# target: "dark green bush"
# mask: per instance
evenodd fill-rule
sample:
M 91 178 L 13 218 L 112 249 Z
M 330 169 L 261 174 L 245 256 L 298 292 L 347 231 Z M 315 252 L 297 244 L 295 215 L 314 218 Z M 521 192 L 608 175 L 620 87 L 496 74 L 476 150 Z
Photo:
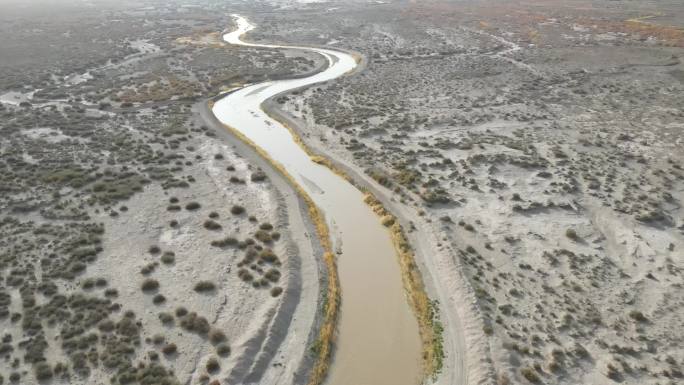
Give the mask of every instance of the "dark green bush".
M 209 219 L 210 220 L 206 220 L 203 225 L 206 229 L 215 231 L 223 229 L 222 228 L 222 226 L 218 223 L 213 220 Z
M 186 210 L 193 211 L 197 210 L 201 208 L 201 205 L 197 202 L 190 202 L 185 206 Z
M 195 285 L 194 290 L 197 292 L 203 293 L 210 292 L 214 291 L 216 287 L 214 283 L 209 281 L 200 281 Z
M 213 357 L 208 360 L 206 364 L 206 368 L 209 373 L 215 373 L 219 371 L 220 369 L 220 365 L 217 359 Z
M 166 264 L 167 265 L 173 264 L 175 261 L 175 253 L 171 252 L 166 252 L 162 255 L 161 259 L 162 263 Z
M 260 182 L 266 180 L 267 178 L 266 174 L 261 170 L 259 170 L 251 174 L 251 181 L 256 182 Z
M 177 352 L 177 348 L 176 344 L 172 343 L 165 345 L 162 349 L 163 354 L 167 355 L 167 356 L 175 354 Z
M 51 366 L 45 362 L 38 362 L 34 367 L 35 374 L 36 378 L 40 381 L 45 381 L 51 379 L 53 376 L 53 372 Z
M 218 240 L 216 240 L 211 242 L 211 246 L 223 248 L 226 247 L 237 246 L 239 242 L 236 238 L 231 236 L 228 236 L 222 239 Z
M 236 205 L 232 206 L 231 210 L 230 210 L 233 215 L 240 215 L 244 213 L 245 213 L 245 208 L 239 205 Z
M 158 314 L 158 317 L 162 323 L 163 324 L 167 325 L 173 322 L 174 320 L 173 316 L 171 314 L 164 312 L 162 312 Z
M 278 297 L 283 291 L 284 290 L 280 287 L 273 287 L 270 292 L 272 297 Z
M 222 357 L 226 357 L 230 355 L 231 351 L 231 350 L 228 344 L 224 343 L 220 343 L 220 344 L 216 346 L 216 351 L 218 355 Z
M 274 283 L 278 281 L 280 279 L 281 275 L 281 273 L 276 269 L 270 269 L 264 276 L 265 278 Z
M 271 243 L 272 241 L 271 235 L 267 232 L 267 231 L 259 229 L 254 235 L 254 239 L 255 238 L 258 240 L 263 243 Z
M 217 345 L 221 343 L 226 341 L 226 337 L 224 333 L 220 330 L 215 328 L 212 328 L 209 333 L 208 336 L 210 341 L 213 345 Z
M 141 286 L 142 291 L 145 292 L 150 292 L 158 290 L 159 286 L 159 282 L 158 281 L 154 279 L 149 278 L 144 280 Z

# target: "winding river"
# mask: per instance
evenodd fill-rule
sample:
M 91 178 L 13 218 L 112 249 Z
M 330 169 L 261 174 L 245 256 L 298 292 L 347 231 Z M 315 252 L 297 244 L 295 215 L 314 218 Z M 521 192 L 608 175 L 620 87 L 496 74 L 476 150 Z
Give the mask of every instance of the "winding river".
M 358 64 L 352 55 L 332 50 L 306 47 L 253 44 L 242 41 L 240 37 L 255 27 L 244 18 L 235 15 L 238 29 L 222 36 L 229 44 L 267 48 L 293 48 L 315 52 L 327 58 L 328 65 L 325 70 L 309 77 L 265 82 L 249 85 L 228 94 L 213 105 L 212 110 L 218 120 L 240 132 L 269 155 L 272 160 L 280 164 L 309 196 L 324 214 L 330 229 L 335 250 L 341 250 L 338 260 L 338 269 L 342 295 L 334 357 L 326 383 L 333 385 L 416 385 L 421 381 L 419 328 L 416 319 L 409 306 L 403 286 L 397 258 L 388 230 L 381 225 L 378 218 L 364 202 L 362 193 L 347 181 L 326 167 L 315 163 L 296 141 L 289 130 L 267 115 L 261 107 L 264 101 L 286 91 L 338 78 L 353 70 Z

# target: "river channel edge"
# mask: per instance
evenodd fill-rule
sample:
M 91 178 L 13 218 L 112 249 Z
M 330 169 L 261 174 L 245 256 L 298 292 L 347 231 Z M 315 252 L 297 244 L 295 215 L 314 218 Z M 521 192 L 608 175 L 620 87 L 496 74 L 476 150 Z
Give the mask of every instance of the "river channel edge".
M 441 372 L 444 360 L 443 333 L 444 329 L 440 320 L 438 303 L 429 299 L 420 270 L 416 262 L 414 250 L 409 243 L 403 226 L 399 222 L 396 216 L 387 209 L 365 184 L 365 181 L 356 179 L 340 167 L 328 156 L 312 150 L 304 141 L 296 128 L 276 111 L 277 106 L 268 106 L 269 102 L 282 94 L 277 94 L 262 103 L 261 108 L 268 116 L 276 121 L 289 131 L 293 139 L 314 162 L 326 167 L 361 191 L 364 196 L 363 201 L 378 217 L 389 233 L 401 271 L 403 285 L 409 305 L 417 319 L 422 349 L 421 360 L 422 378 L 435 380 Z M 342 298 L 336 260 L 329 229 L 324 216 L 307 192 L 299 185 L 282 164 L 274 160 L 269 154 L 236 128 L 220 122 L 228 132 L 251 148 L 281 174 L 306 204 L 310 218 L 315 228 L 318 241 L 323 251 L 323 261 L 325 265 L 327 286 L 322 305 L 322 320 L 317 337 L 309 349 L 316 357 L 311 368 L 307 385 L 321 385 L 325 382 L 334 354 L 334 347 L 339 310 Z M 335 50 L 348 53 L 353 56 L 357 63 L 357 67 L 341 76 L 352 76 L 362 72 L 367 62 L 367 57 L 357 52 L 335 48 Z M 227 94 L 220 94 L 207 101 L 209 111 L 213 111 L 213 104 Z M 316 84 L 312 84 L 283 92 L 283 94 L 311 87 Z M 306 76 L 311 76 L 326 70 L 327 65 Z M 229 92 L 236 91 L 248 85 L 244 85 Z

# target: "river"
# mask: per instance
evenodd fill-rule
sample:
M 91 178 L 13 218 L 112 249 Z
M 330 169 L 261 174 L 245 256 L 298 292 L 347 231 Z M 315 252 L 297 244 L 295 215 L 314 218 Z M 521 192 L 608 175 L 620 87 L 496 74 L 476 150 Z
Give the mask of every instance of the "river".
M 264 101 L 286 91 L 335 79 L 355 69 L 357 62 L 351 55 L 334 50 L 317 48 L 254 44 L 242 41 L 241 37 L 255 27 L 242 17 L 235 15 L 238 29 L 222 36 L 227 43 L 238 45 L 268 48 L 293 48 L 316 52 L 328 59 L 328 68 L 314 75 L 303 78 L 269 81 L 246 86 L 228 94 L 213 105 L 212 110 L 218 120 L 238 131 L 267 153 L 273 161 L 279 163 L 294 180 L 311 198 L 324 215 L 336 250 L 341 249 L 338 259 L 338 270 L 342 296 L 333 361 L 325 384 L 333 385 L 415 385 L 421 382 L 421 346 L 417 321 L 409 306 L 403 285 L 397 257 L 389 231 L 381 225 L 379 219 L 363 201 L 362 192 L 328 168 L 314 162 L 297 142 L 289 130 L 267 115 L 261 108 Z

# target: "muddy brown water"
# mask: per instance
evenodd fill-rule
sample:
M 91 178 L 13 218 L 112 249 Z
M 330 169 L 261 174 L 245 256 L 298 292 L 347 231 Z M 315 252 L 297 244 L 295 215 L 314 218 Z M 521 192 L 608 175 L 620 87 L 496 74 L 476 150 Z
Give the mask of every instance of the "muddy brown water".
M 329 65 L 326 70 L 306 78 L 270 81 L 249 85 L 227 95 L 215 103 L 211 110 L 221 122 L 239 131 L 267 153 L 275 162 L 279 163 L 308 194 L 323 213 L 329 226 L 335 250 L 342 249 L 338 259 L 338 269 L 342 295 L 337 337 L 334 349 L 334 357 L 326 383 L 332 385 L 415 385 L 421 382 L 420 354 L 421 346 L 417 321 L 410 308 L 402 283 L 401 272 L 388 230 L 380 224 L 379 219 L 363 201 L 363 194 L 347 181 L 326 167 L 313 162 L 309 156 L 297 143 L 289 130 L 268 116 L 261 108 L 262 102 L 282 92 L 334 79 L 353 70 L 358 64 L 351 55 L 333 50 L 315 48 L 252 44 L 243 42 L 240 37 L 255 27 L 244 18 L 234 14 L 239 28 L 223 37 L 226 42 L 239 45 L 274 48 L 294 48 L 316 52 L 327 58 Z

